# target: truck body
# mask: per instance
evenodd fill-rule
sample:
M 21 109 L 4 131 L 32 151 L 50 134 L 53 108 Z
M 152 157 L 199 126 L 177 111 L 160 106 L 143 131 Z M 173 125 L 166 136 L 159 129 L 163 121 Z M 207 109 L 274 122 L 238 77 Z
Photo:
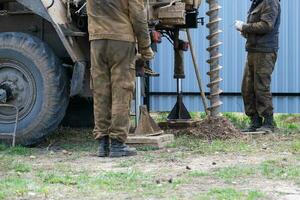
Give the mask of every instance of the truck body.
M 86 4 L 85 0 L 0 0 L 0 102 L 17 106 L 19 110 L 19 119 L 16 142 L 23 145 L 31 145 L 38 142 L 57 127 L 65 115 L 70 96 L 92 97 L 90 86 L 89 43 L 88 38 Z M 152 30 L 172 32 L 185 28 L 193 28 L 197 27 L 198 8 L 202 2 L 195 0 L 145 0 L 145 7 L 147 8 L 149 25 Z M 1 137 L 1 132 L 8 132 L 13 129 L 15 111 L 9 108 L 0 108 L 0 141 L 5 136 Z

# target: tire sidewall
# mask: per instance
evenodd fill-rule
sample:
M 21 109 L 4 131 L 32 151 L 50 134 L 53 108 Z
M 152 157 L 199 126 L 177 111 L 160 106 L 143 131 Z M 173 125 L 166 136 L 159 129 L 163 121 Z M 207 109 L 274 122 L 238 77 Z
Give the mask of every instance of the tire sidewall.
M 28 115 L 19 120 L 18 125 L 18 136 L 20 136 L 27 132 L 26 130 L 33 124 L 33 121 L 38 120 L 41 112 L 42 112 L 43 104 L 47 102 L 44 98 L 45 98 L 44 91 L 44 82 L 43 78 L 42 73 L 39 68 L 33 61 L 33 59 L 21 52 L 13 49 L 7 49 L 3 48 L 1 49 L 0 50 L 0 59 L 3 58 L 17 61 L 18 62 L 22 63 L 25 68 L 26 72 L 31 74 L 34 80 L 35 84 L 35 90 L 37 91 L 34 91 L 36 95 L 34 105 L 33 103 L 32 109 Z M 14 127 L 14 123 L 10 123 L 6 124 L 1 124 L 0 130 L 0 134 L 2 132 L 12 132 Z

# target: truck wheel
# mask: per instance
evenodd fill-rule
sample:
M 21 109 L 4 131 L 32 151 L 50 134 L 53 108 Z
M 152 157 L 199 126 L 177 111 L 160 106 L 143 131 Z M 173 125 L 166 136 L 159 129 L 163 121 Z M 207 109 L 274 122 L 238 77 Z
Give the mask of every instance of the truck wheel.
M 0 33 L 0 89 L 5 90 L 8 96 L 6 102 L 8 104 L 13 104 L 19 108 L 19 120 L 16 138 L 17 144 L 28 146 L 38 143 L 44 137 L 56 129 L 63 118 L 68 104 L 68 83 L 65 72 L 59 60 L 48 46 L 39 39 L 30 35 L 22 33 L 6 32 L 8 33 Z M 12 132 L 14 127 L 15 110 L 8 108 L 0 108 L 0 138 L 2 133 Z

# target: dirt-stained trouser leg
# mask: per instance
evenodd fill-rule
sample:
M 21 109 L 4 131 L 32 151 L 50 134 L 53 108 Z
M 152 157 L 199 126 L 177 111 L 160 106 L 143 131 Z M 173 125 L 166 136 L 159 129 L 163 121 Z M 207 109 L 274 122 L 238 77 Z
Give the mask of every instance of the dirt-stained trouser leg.
M 271 77 L 277 58 L 277 53 L 248 53 L 247 63 L 245 68 L 243 81 L 242 88 L 242 93 L 245 107 L 245 111 L 248 116 L 253 116 L 257 114 L 262 117 L 270 116 L 273 115 L 273 110 L 272 95 L 270 90 L 271 84 Z
M 256 53 L 256 58 L 254 61 L 255 72 L 254 83 L 254 87 L 256 99 L 256 108 L 259 115 L 263 117 L 273 116 L 273 106 L 271 88 L 271 83 L 272 75 L 277 58 L 277 53 Z
M 94 116 L 95 126 L 93 132 L 95 139 L 100 139 L 105 136 L 109 136 L 109 129 L 111 122 L 111 93 L 110 68 L 108 64 L 108 56 L 106 51 L 108 44 L 108 40 L 95 40 L 91 42 L 91 69 L 92 85 L 94 100 Z
M 125 142 L 126 141 L 130 126 L 130 112 L 131 102 L 135 86 L 135 58 L 136 54 L 135 43 L 116 41 L 110 40 L 107 50 L 109 55 L 109 63 L 111 75 L 112 106 L 112 110 L 110 132 L 110 138 L 115 139 L 121 142 Z
M 96 139 L 99 139 L 106 135 L 109 135 L 111 139 L 116 139 L 121 142 L 125 142 L 126 141 L 130 125 L 130 106 L 135 84 L 135 44 L 130 42 L 117 41 L 113 40 L 97 40 L 91 42 L 91 56 L 92 68 L 91 72 L 93 80 L 94 102 L 94 107 L 95 127 L 93 133 Z
M 256 108 L 256 100 L 254 88 L 254 64 L 253 59 L 254 61 L 254 57 L 253 53 L 248 53 L 247 58 L 247 60 L 245 66 L 243 79 L 242 84 L 242 95 L 244 103 L 245 111 L 246 115 L 251 117 L 258 114 Z

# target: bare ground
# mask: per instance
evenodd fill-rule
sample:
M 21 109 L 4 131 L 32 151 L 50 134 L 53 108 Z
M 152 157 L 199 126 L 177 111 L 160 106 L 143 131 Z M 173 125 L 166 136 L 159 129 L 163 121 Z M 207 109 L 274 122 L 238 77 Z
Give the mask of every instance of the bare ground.
M 53 140 L 48 140 L 47 144 L 34 149 L 27 155 L 17 155 L 11 154 L 7 151 L 0 151 L 0 159 L 6 159 L 13 158 L 12 163 L 16 162 L 30 166 L 30 170 L 19 172 L 13 168 L 0 169 L 0 176 L 2 180 L 12 177 L 23 178 L 30 181 L 25 192 L 16 191 L 3 199 L 65 199 L 112 199 L 116 200 L 123 199 L 241 199 L 300 200 L 300 170 L 280 173 L 290 166 L 300 167 L 300 149 L 290 148 L 295 140 L 299 140 L 299 136 L 282 136 L 270 135 L 268 136 L 251 137 L 233 142 L 231 148 L 225 146 L 229 144 L 220 142 L 216 148 L 208 146 L 210 150 L 205 152 L 194 149 L 188 149 L 185 145 L 175 144 L 165 149 L 148 151 L 140 151 L 138 156 L 129 158 L 98 158 L 95 153 L 97 145 L 90 141 L 81 141 L 78 137 L 70 138 L 58 138 L 56 142 L 50 145 Z M 249 166 L 258 166 L 267 161 L 278 161 L 281 168 L 277 173 L 277 168 L 270 171 L 271 176 L 264 176 L 259 173 L 243 172 L 243 168 Z M 87 183 L 82 183 L 75 178 L 80 174 L 84 174 L 91 179 L 108 173 L 114 174 L 105 182 L 98 182 L 101 186 L 97 187 L 97 182 L 91 184 Z M 56 174 L 64 177 L 69 175 L 74 179 L 68 180 L 47 182 L 43 174 Z M 131 189 L 131 180 L 127 180 L 127 176 L 115 177 L 124 174 L 133 172 L 142 173 L 142 181 L 133 179 L 133 184 Z M 231 192 L 231 188 L 235 191 L 245 193 L 253 191 L 263 194 L 252 197 L 240 196 Z M 80 149 L 80 145 L 87 142 L 91 143 L 90 148 Z M 238 167 L 238 170 L 230 171 L 228 175 L 226 170 L 231 167 Z M 66 140 L 71 146 L 61 146 Z M 35 190 L 35 186 L 45 188 L 45 192 L 41 189 Z M 110 184 L 119 189 L 115 190 L 108 185 Z M 292 173 L 293 176 L 287 175 L 283 173 Z M 204 139 L 199 145 L 206 143 Z M 240 141 L 243 148 L 238 147 Z M 243 145 L 248 145 L 245 151 Z M 128 183 L 130 186 L 120 186 Z M 217 171 L 225 168 L 224 172 Z M 229 189 L 224 191 L 219 189 Z

